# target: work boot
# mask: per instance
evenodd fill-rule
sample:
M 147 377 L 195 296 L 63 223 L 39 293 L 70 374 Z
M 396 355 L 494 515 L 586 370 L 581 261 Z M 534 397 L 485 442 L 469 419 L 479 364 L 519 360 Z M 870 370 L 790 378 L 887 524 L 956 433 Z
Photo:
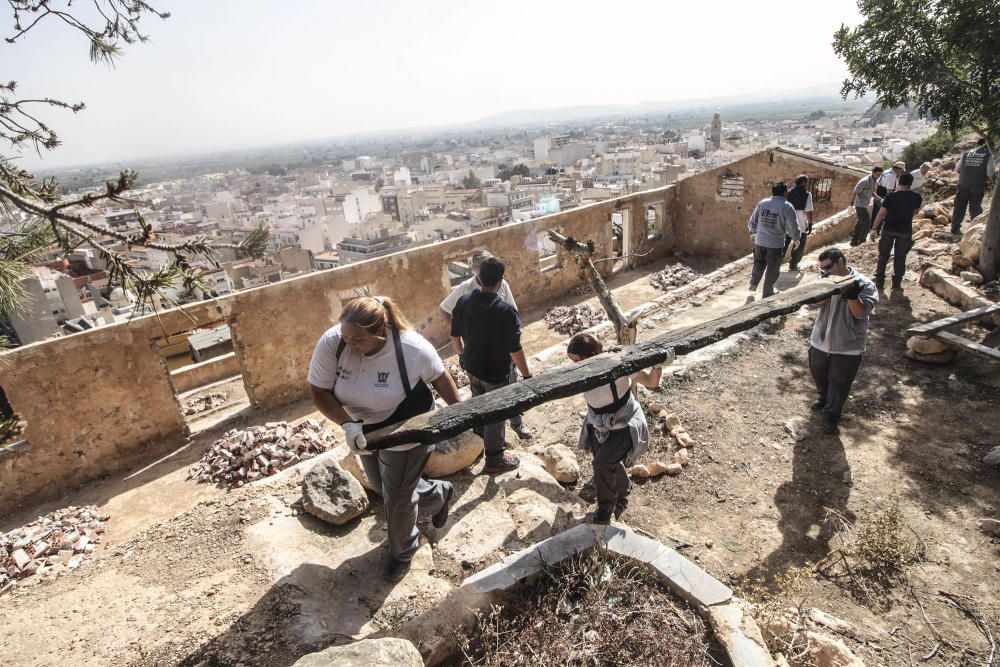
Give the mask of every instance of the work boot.
M 898 278 L 894 277 L 892 279 L 891 286 L 892 284 L 892 289 L 901 289 L 902 285 L 902 278 Z
M 832 435 L 836 435 L 838 432 L 838 424 L 836 419 L 825 417 L 822 423 L 822 430 L 825 434 Z
M 882 277 L 876 276 L 873 281 L 878 291 L 884 291 L 885 281 L 884 276 Z
M 816 411 L 820 411 L 825 407 L 826 401 L 826 397 L 820 397 L 812 402 L 810 406 L 811 410 Z
M 589 504 L 596 502 L 596 486 L 592 480 L 583 484 L 577 493 L 579 497 Z
M 443 528 L 446 524 L 449 516 L 450 504 L 454 491 L 453 485 L 447 482 L 443 482 L 446 486 L 444 503 L 441 509 L 432 516 L 432 525 L 437 529 Z
M 386 581 L 393 582 L 398 582 L 402 580 L 410 570 L 411 561 L 404 561 L 389 557 L 386 562 L 383 571 L 383 577 Z
M 598 525 L 609 525 L 612 517 L 612 511 L 607 509 L 598 509 L 595 513 L 591 522 L 592 523 Z
M 521 463 L 517 457 L 505 452 L 501 457 L 493 461 L 487 459 L 482 472 L 486 474 L 497 474 L 511 471 L 517 469 Z

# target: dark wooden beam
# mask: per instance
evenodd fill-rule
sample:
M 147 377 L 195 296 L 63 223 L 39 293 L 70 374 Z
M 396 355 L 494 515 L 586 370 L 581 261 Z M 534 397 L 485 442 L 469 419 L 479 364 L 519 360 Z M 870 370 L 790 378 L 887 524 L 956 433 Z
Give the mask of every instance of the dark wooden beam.
M 992 358 L 1000 360 L 1000 350 L 988 347 L 978 343 L 945 331 L 938 331 L 932 335 L 948 343 L 965 349 L 974 352 L 988 356 Z
M 819 281 L 784 291 L 771 297 L 743 306 L 709 321 L 667 332 L 650 340 L 632 345 L 616 353 L 606 353 L 579 363 L 566 365 L 477 397 L 407 420 L 394 432 L 378 431 L 368 436 L 369 448 L 378 449 L 412 443 L 433 444 L 476 427 L 507 419 L 532 407 L 555 400 L 572 396 L 665 361 L 671 354 L 684 355 L 746 330 L 766 320 L 796 311 L 803 305 L 819 302 L 839 292 L 842 286 L 851 283 L 846 279 L 839 282 Z

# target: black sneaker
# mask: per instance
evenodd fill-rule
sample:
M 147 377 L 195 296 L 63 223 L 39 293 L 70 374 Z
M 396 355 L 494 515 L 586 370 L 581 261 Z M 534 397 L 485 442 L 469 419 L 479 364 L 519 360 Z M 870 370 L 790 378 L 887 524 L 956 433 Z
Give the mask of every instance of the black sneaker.
M 613 513 L 615 520 L 619 519 L 628 508 L 628 501 L 627 497 L 622 497 L 617 500 Z
M 612 517 L 612 510 L 606 510 L 598 509 L 595 513 L 591 522 L 592 523 L 598 525 L 609 525 Z
M 812 402 L 810 406 L 811 410 L 816 411 L 822 410 L 825 406 L 826 402 L 826 398 L 818 398 Z
M 402 580 L 410 570 L 411 565 L 411 561 L 402 561 L 389 557 L 383 569 L 383 577 L 386 581 L 393 582 L 398 582 Z
M 443 528 L 446 524 L 449 517 L 450 507 L 450 503 L 453 496 L 454 489 L 452 484 L 447 482 L 443 483 L 447 485 L 445 495 L 445 500 L 441 509 L 432 516 L 432 525 L 437 529 Z

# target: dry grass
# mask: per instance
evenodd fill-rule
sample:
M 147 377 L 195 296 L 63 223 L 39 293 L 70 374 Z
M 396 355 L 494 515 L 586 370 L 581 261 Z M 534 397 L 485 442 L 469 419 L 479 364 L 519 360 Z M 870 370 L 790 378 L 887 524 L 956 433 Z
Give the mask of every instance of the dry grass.
M 452 663 L 488 667 L 514 667 L 531 665 L 626 666 L 706 666 L 722 664 L 720 651 L 706 625 L 696 613 L 665 590 L 643 567 L 628 559 L 612 554 L 594 551 L 565 561 L 541 575 L 538 580 L 510 596 L 504 604 L 480 615 L 474 639 L 462 638 L 462 657 Z

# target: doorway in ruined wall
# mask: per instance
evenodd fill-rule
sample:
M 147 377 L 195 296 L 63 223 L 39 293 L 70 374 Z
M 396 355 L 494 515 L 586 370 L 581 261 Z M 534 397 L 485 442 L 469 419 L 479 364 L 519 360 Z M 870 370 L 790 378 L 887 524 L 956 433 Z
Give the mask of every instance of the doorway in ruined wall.
M 548 235 L 548 231 L 537 233 L 537 244 L 539 256 L 539 268 L 543 273 L 555 271 L 561 268 L 560 258 L 557 245 Z M 562 229 L 557 229 L 558 233 L 562 233 Z
M 610 217 L 612 248 L 611 256 L 613 261 L 612 268 L 613 274 L 629 266 L 628 258 L 631 245 L 631 227 L 630 212 L 627 208 L 612 213 Z
M 2 386 L 0 386 L 0 456 L 27 445 L 26 435 L 27 431 L 27 422 L 19 414 L 14 411 Z
M 162 357 L 181 413 L 193 432 L 214 423 L 220 418 L 247 408 L 250 404 L 245 386 L 242 364 L 235 350 L 231 327 L 227 321 L 222 319 L 154 338 L 153 344 Z

